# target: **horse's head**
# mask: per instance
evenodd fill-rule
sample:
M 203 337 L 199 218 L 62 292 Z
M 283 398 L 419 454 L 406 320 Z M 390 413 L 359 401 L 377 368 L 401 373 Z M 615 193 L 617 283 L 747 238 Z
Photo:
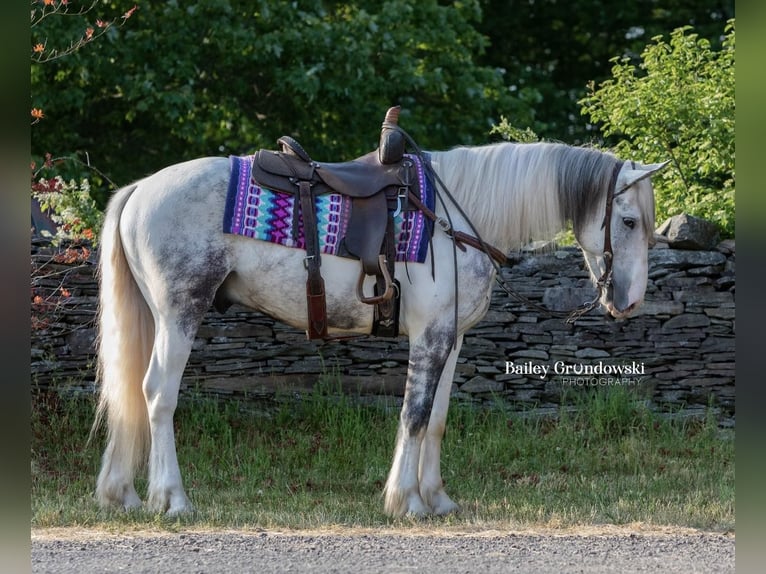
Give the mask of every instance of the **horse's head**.
M 599 210 L 578 230 L 577 239 L 583 251 L 593 281 L 605 283 L 600 293 L 600 303 L 616 319 L 626 318 L 641 305 L 644 297 L 648 274 L 648 250 L 654 241 L 654 197 L 650 177 L 666 166 L 668 162 L 646 165 L 628 161 L 622 164 L 610 194 L 606 201 L 599 203 Z

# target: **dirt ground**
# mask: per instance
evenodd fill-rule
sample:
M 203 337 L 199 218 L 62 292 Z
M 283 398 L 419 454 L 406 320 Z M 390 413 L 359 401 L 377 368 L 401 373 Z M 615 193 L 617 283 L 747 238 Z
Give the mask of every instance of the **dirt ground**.
M 731 573 L 735 571 L 735 535 L 701 532 L 689 529 L 657 529 L 636 525 L 628 527 L 611 526 L 565 529 L 509 531 L 491 530 L 459 530 L 419 528 L 402 530 L 337 529 L 316 531 L 187 531 L 177 532 L 143 531 L 120 533 L 83 529 L 33 529 L 31 539 L 32 571 L 36 573 L 83 574 L 91 572 L 173 573 L 337 573 L 352 572 L 356 574 L 422 572 L 456 573 L 563 572 L 602 573 L 612 572 Z

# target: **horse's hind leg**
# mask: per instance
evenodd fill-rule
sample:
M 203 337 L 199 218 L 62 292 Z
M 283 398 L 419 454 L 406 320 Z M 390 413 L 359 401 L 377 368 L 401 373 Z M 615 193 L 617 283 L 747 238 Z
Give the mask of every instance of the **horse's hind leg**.
M 190 511 L 192 507 L 185 493 L 177 458 L 173 423 L 173 419 L 177 403 L 180 384 L 185 366 L 191 351 L 193 336 L 187 335 L 182 328 L 172 322 L 160 319 L 157 323 L 154 348 L 148 369 L 143 384 L 143 389 L 148 409 L 151 438 L 149 465 L 148 507 L 155 511 L 166 512 L 171 515 Z
M 453 336 L 450 328 L 431 325 L 419 336 L 411 341 L 409 366 L 395 452 L 392 465 L 385 487 L 385 512 L 392 516 L 429 514 L 432 509 L 422 500 L 419 482 L 419 470 L 421 455 L 421 447 L 430 418 L 435 395 L 444 367 L 453 345 Z

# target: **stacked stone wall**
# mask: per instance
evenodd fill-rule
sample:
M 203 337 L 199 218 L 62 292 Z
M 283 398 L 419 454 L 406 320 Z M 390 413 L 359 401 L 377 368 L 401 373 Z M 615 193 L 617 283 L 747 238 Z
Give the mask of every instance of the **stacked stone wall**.
M 596 386 L 623 385 L 640 389 L 654 406 L 665 411 L 701 412 L 711 407 L 728 424 L 733 424 L 735 388 L 735 258 L 733 242 L 724 242 L 715 251 L 652 249 L 646 299 L 638 315 L 619 323 L 594 310 L 572 325 L 559 318 L 553 318 L 511 297 L 496 286 L 487 316 L 465 336 L 453 386 L 454 398 L 475 403 L 504 402 L 516 409 L 554 412 L 567 392 Z M 306 340 L 304 333 L 237 306 L 223 315 L 210 310 L 197 335 L 182 385 L 211 393 L 267 397 L 311 391 L 320 379 L 337 383 L 348 393 L 358 394 L 361 400 L 400 404 L 408 361 L 408 341 L 368 337 L 320 345 Z M 94 253 L 58 251 L 44 245 L 33 245 L 32 260 L 33 315 L 32 364 L 33 384 L 41 387 L 65 385 L 93 389 L 94 351 L 97 290 Z M 503 272 L 504 281 L 530 300 L 556 310 L 572 309 L 595 295 L 578 249 L 565 248 L 554 251 L 518 254 Z

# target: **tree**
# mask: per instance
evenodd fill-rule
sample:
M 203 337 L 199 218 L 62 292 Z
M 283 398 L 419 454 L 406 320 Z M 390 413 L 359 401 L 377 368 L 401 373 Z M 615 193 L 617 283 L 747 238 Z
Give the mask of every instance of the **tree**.
M 316 159 L 334 161 L 358 155 L 375 147 L 384 111 L 395 103 L 404 106 L 400 122 L 424 147 L 441 148 L 460 143 L 479 143 L 502 112 L 532 121 L 525 104 L 506 91 L 500 71 L 475 63 L 487 42 L 474 28 L 481 16 L 478 0 L 446 4 L 432 0 L 413 3 L 405 0 L 367 1 L 350 3 L 304 0 L 288 3 L 265 0 L 201 0 L 192 4 L 171 1 L 145 0 L 128 27 L 106 33 L 97 53 L 73 55 L 33 70 L 32 85 L 50 122 L 37 125 L 33 137 L 33 153 L 40 156 L 55 145 L 88 156 L 117 182 L 122 184 L 174 162 L 199 156 L 244 153 L 260 147 L 274 147 L 277 138 L 287 133 L 300 139 Z M 102 3 L 118 12 L 130 5 L 122 0 L 106 0 Z M 49 33 L 54 34 L 59 23 L 51 20 Z
M 733 19 L 728 25 L 721 50 L 713 50 L 709 41 L 692 32 L 690 27 L 676 28 L 667 42 L 659 35 L 642 52 L 640 65 L 634 65 L 628 57 L 613 59 L 612 78 L 597 86 L 591 85 L 590 92 L 582 101 L 584 113 L 600 126 L 606 136 L 618 136 L 620 140 L 615 149 L 622 157 L 636 157 L 645 162 L 657 162 L 670 158 L 672 165 L 655 180 L 658 214 L 663 217 L 683 211 L 717 222 L 726 235 L 734 235 L 735 147 L 735 107 L 734 88 L 735 25 Z
M 734 16 L 734 0 L 653 0 L 649 2 L 627 2 L 614 0 L 481 0 L 485 17 L 478 27 L 479 31 L 487 36 L 490 44 L 479 60 L 480 64 L 504 69 L 507 86 L 531 107 L 535 119 L 529 124 L 507 113 L 513 125 L 528 126 L 547 139 L 557 139 L 575 144 L 588 142 L 601 136 L 594 127 L 582 122 L 578 101 L 585 96 L 588 82 L 600 83 L 610 77 L 612 57 L 627 57 L 636 64 L 648 39 L 685 25 L 693 25 L 698 35 L 709 40 L 714 47 L 720 47 L 725 22 Z
M 50 153 L 45 153 L 45 159 L 40 166 L 34 160 L 31 165 L 32 224 L 35 229 L 41 224 L 45 229 L 36 229 L 42 234 L 52 235 L 55 241 L 83 238 L 94 241 L 100 228 L 103 215 L 90 194 L 90 181 L 85 177 L 76 182 L 73 178 L 68 182 L 60 175 L 45 177 L 43 173 L 54 171 L 54 164 L 70 160 L 77 162 L 77 158 L 67 157 L 54 159 Z M 31 24 L 33 41 L 31 52 L 34 73 L 39 65 L 46 64 L 74 54 L 115 27 L 122 27 L 137 8 L 128 9 L 119 19 L 107 20 L 96 18 L 93 26 L 83 24 L 82 18 L 87 16 L 97 5 L 97 0 L 92 0 L 92 4 L 76 6 L 68 0 L 31 0 Z M 46 21 L 56 20 L 65 16 L 69 18 L 62 19 L 63 26 L 56 37 L 51 38 L 38 28 Z M 41 107 L 31 107 L 32 126 L 42 123 L 46 114 Z

